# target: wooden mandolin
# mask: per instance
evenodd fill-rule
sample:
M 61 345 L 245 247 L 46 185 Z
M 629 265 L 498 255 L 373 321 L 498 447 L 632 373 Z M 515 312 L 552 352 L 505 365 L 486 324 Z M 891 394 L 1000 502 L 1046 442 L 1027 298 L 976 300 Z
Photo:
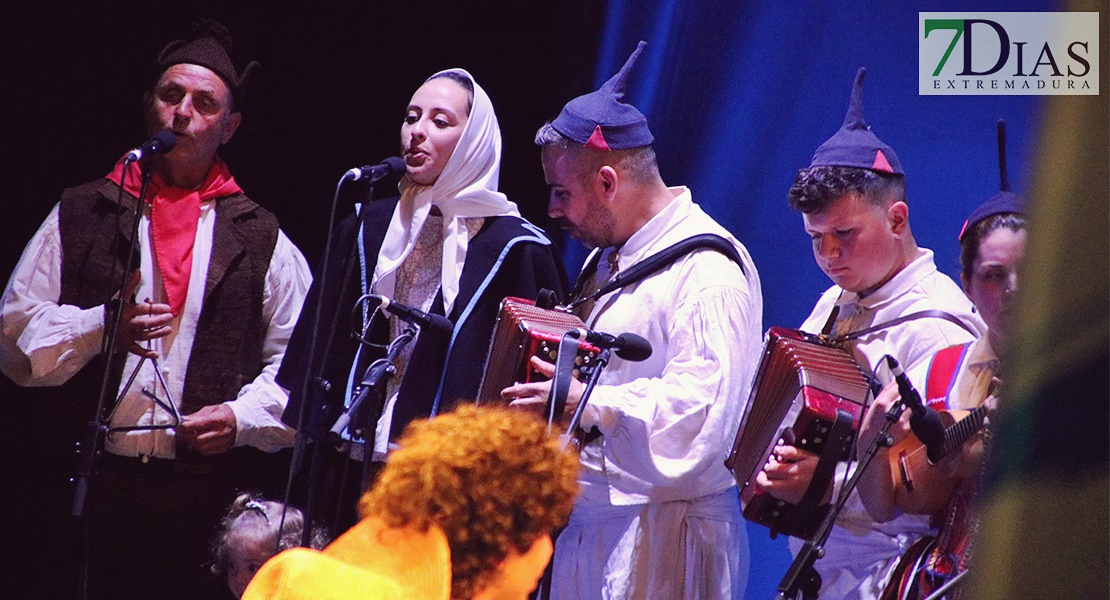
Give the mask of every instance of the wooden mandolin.
M 925 445 L 912 434 L 893 447 L 889 452 L 890 466 L 895 484 L 895 505 L 904 512 L 914 514 L 933 514 L 945 508 L 949 501 L 956 486 L 961 478 L 939 464 L 944 457 L 957 449 L 982 429 L 988 408 L 982 405 L 972 410 L 944 410 L 938 411 L 946 427 L 942 449 L 934 461 L 929 461 Z

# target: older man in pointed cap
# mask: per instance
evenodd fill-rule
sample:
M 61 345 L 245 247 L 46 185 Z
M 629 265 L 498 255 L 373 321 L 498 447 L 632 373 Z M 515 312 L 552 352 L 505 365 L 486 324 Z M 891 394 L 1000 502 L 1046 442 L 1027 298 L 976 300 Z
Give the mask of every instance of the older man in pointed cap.
M 246 196 L 217 152 L 237 131 L 252 63 L 238 72 L 230 57 L 230 36 L 218 22 L 200 23 L 192 39 L 170 42 L 156 58 L 153 86 L 144 98 L 148 132 L 163 148 L 144 144 L 145 157 L 121 159 L 104 178 L 66 190 L 28 245 L 6 288 L 0 311 L 3 326 L 0 359 L 4 373 L 22 386 L 54 387 L 54 397 L 37 399 L 65 417 L 47 425 L 70 454 L 83 420 L 103 435 L 84 438 L 103 452 L 77 470 L 78 497 L 66 493 L 75 513 L 88 519 L 88 592 L 93 598 L 197 598 L 212 530 L 237 488 L 261 486 L 259 465 L 273 452 L 291 445 L 294 432 L 280 421 L 288 395 L 273 381 L 312 276 L 302 255 L 279 228 L 276 217 Z M 41 584 L 70 580 L 70 563 L 61 559 L 57 576 Z M 80 597 L 75 588 L 60 596 Z M 48 516 L 62 523 L 67 514 Z
M 867 70 L 857 72 L 844 125 L 817 149 L 809 167 L 799 170 L 788 197 L 790 206 L 802 213 L 803 226 L 811 238 L 815 261 L 834 283 L 822 296 L 801 330 L 826 335 L 847 347 L 863 371 L 873 378 L 874 388 L 894 384 L 885 356 L 890 355 L 908 372 L 947 346 L 971 341 L 984 333 L 986 327 L 956 283 L 936 269 L 932 251 L 918 247 L 910 228 L 904 171 L 893 149 L 877 137 L 864 120 L 862 83 Z M 896 560 L 917 538 L 931 532 L 927 516 L 880 514 L 864 502 L 856 488 L 851 493 L 815 565 L 822 598 L 878 598 Z M 769 494 L 793 504 L 828 504 L 838 493 L 856 462 L 839 462 L 834 469 L 818 469 L 819 456 L 783 443 L 776 447 L 768 464 L 757 477 L 757 484 Z M 861 451 L 872 441 L 861 437 L 856 443 Z M 802 547 L 802 540 L 790 539 L 795 554 Z M 887 466 L 877 459 L 868 473 Z
M 551 598 L 584 598 L 742 598 L 747 578 L 748 550 L 735 481 L 722 462 L 738 425 L 760 350 L 762 302 L 758 273 L 745 247 L 694 203 L 689 188 L 667 186 L 660 177 L 645 116 L 622 100 L 628 75 L 645 45 L 642 41 L 620 72 L 598 90 L 568 102 L 558 117 L 536 133 L 550 194 L 549 214 L 575 237 L 594 249 L 568 302 L 592 331 L 638 334 L 651 342 L 652 355 L 639 363 L 617 357 L 605 368 L 582 413 L 581 492 L 568 526 L 557 539 L 551 581 Z M 521 407 L 543 407 L 550 390 L 549 382 L 518 385 L 503 390 L 502 397 Z M 581 399 L 582 387 L 574 383 L 566 401 L 566 414 L 571 414 Z

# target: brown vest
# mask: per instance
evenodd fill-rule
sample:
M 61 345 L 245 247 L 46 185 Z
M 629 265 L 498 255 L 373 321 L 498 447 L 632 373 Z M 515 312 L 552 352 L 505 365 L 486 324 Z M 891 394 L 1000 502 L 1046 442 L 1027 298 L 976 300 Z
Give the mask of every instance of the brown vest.
M 263 367 L 262 347 L 266 331 L 261 317 L 266 274 L 278 234 L 277 218 L 241 194 L 217 199 L 213 244 L 203 301 L 180 402 L 184 415 L 202 407 L 235 399 L 240 389 L 260 373 Z M 59 209 L 62 255 L 60 303 L 89 308 L 107 303 L 121 283 L 134 223 L 136 198 L 124 192 L 122 208 L 118 202 L 120 188 L 105 178 L 64 191 Z M 177 449 L 179 469 L 207 471 L 217 468 L 217 463 L 235 463 L 235 452 L 219 457 L 201 457 L 179 445 Z M 88 387 L 90 373 L 98 381 L 104 365 L 98 360 L 91 362 L 71 384 L 86 383 L 78 393 L 95 394 L 100 387 Z M 118 389 L 123 363 L 113 364 L 111 390 Z

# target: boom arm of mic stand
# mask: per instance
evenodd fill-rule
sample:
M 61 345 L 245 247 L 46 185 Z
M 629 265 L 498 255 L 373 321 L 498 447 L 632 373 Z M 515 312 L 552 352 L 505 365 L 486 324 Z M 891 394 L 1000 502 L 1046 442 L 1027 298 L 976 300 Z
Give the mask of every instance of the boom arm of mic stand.
M 396 372 L 395 362 L 402 349 L 415 338 L 417 331 L 415 326 L 408 324 L 401 333 L 390 343 L 385 357 L 375 360 L 367 369 L 360 385 L 360 390 L 355 399 L 337 420 L 329 432 L 329 439 L 336 444 L 342 440 L 342 434 L 352 421 L 364 432 L 371 423 L 376 422 L 376 418 L 360 418 L 364 404 L 369 398 L 374 404 L 370 407 L 374 409 L 369 415 L 373 417 L 376 412 L 379 417 L 384 404 L 384 395 L 387 382 Z
M 889 410 L 881 427 L 858 462 L 857 467 L 848 479 L 811 539 L 807 540 L 789 567 L 778 588 L 777 600 L 793 600 L 801 590 L 805 599 L 816 598 L 820 584 L 820 578 L 814 569 L 815 560 L 824 557 L 824 545 L 830 534 L 836 519 L 846 503 L 851 491 L 856 487 L 863 472 L 872 461 L 881 446 L 891 447 L 892 441 L 888 433 L 890 427 L 898 421 L 905 407 L 900 399 Z

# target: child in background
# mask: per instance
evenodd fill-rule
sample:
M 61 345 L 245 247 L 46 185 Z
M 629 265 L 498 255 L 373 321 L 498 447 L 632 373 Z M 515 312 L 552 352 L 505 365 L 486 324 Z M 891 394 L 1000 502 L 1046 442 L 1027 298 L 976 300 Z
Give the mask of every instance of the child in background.
M 283 503 L 266 500 L 252 493 L 242 493 L 233 501 L 221 523 L 212 547 L 213 560 L 212 571 L 217 577 L 226 578 L 227 586 L 235 598 L 239 598 L 258 569 L 271 557 L 281 551 L 300 545 L 304 528 L 304 519 L 301 511 L 292 507 L 287 508 L 282 522 Z M 315 549 L 321 549 L 330 541 L 326 533 L 321 527 L 314 527 L 308 544 Z

